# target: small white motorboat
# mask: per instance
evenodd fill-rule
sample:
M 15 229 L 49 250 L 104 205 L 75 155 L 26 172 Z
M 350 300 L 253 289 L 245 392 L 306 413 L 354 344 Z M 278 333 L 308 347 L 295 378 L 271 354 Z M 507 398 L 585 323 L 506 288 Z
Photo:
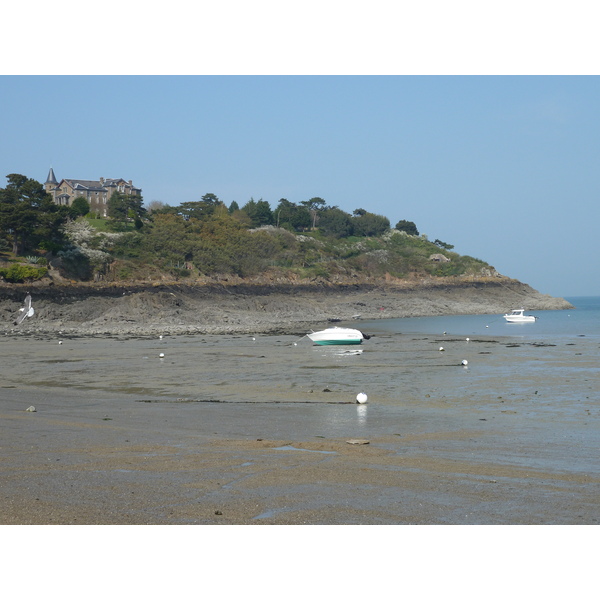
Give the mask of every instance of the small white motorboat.
M 370 336 L 366 336 L 360 331 L 356 329 L 337 327 L 331 327 L 324 330 L 307 334 L 307 337 L 317 345 L 352 345 L 361 344 L 364 339 L 369 339 Z
M 505 320 L 509 323 L 519 323 L 534 322 L 538 317 L 531 315 L 524 315 L 524 308 L 512 310 L 511 314 L 505 314 L 504 316 Z

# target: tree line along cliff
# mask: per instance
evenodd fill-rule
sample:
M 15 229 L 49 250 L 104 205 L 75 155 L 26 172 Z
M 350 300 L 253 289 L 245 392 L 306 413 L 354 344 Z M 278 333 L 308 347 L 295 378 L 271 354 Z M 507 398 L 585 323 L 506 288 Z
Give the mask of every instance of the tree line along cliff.
M 198 201 L 169 206 L 156 202 L 145 208 L 141 196 L 132 197 L 115 192 L 108 201 L 108 219 L 92 213 L 85 198 L 76 198 L 70 206 L 56 205 L 38 181 L 12 173 L 5 188 L 0 188 L 0 278 L 10 284 L 51 277 L 83 282 L 194 281 L 227 277 L 256 280 L 260 278 L 301 281 L 370 281 L 388 278 L 411 281 L 422 278 L 473 277 L 501 277 L 491 266 L 482 260 L 453 252 L 453 246 L 440 240 L 429 241 L 410 220 L 401 220 L 392 228 L 388 218 L 359 208 L 350 214 L 316 197 L 296 204 L 282 198 L 273 210 L 267 201 L 251 199 L 241 207 L 234 201 L 228 207 L 214 194 L 206 194 Z

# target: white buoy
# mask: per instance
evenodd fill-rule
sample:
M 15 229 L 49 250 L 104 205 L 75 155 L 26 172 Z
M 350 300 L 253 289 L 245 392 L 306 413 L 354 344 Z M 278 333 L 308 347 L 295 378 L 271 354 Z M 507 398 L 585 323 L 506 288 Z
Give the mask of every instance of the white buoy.
M 462 366 L 466 366 L 468 365 L 468 361 L 466 360 L 462 360 L 461 364 Z
M 63 345 L 61 344 L 64 342 L 60 341 L 58 343 L 59 345 Z
M 163 337 L 162 334 L 161 336 L 160 334 L 159 339 L 161 339 L 162 341 Z
M 165 354 L 164 353 L 160 353 L 159 356 L 159 358 L 164 358 Z
M 470 338 L 467 337 L 466 340 L 468 343 L 470 340 Z
M 363 404 L 367 403 L 368 397 L 366 394 L 361 392 L 356 397 L 356 399 L 357 403 L 362 404 Z
M 444 351 L 444 349 L 441 345 L 439 348 L 439 351 Z

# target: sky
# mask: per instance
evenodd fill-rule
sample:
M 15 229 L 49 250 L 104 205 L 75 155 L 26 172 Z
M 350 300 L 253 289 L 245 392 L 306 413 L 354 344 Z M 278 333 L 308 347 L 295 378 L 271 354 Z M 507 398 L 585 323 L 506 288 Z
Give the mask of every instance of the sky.
M 121 55 L 109 62 L 72 63 L 73 47 L 63 68 L 46 69 L 45 57 L 3 71 L 0 77 L 0 178 L 16 172 L 44 183 L 51 166 L 57 178 L 93 179 L 123 177 L 142 189 L 145 205 L 156 200 L 175 206 L 213 192 L 226 204 L 264 199 L 274 208 L 282 197 L 296 204 L 316 196 L 350 213 L 359 207 L 387 217 L 393 226 L 400 220 L 414 221 L 420 233 L 454 246 L 454 251 L 487 261 L 502 274 L 528 284 L 540 292 L 556 296 L 600 295 L 600 266 L 595 235 L 599 217 L 600 80 L 585 61 L 581 70 L 559 67 L 555 73 L 542 62 L 537 70 L 524 52 L 503 68 L 488 50 L 489 61 L 468 63 L 465 68 L 435 68 L 435 60 L 395 70 L 383 59 L 381 70 L 336 63 L 321 46 L 322 64 L 310 53 L 305 68 L 300 61 L 258 67 L 243 63 L 244 37 L 235 59 L 208 68 L 183 62 L 180 70 L 168 71 L 154 61 L 140 61 L 136 70 Z M 378 31 L 365 38 L 376 44 Z M 319 43 L 305 38 L 304 48 Z M 283 42 L 280 32 L 270 43 Z M 65 54 L 55 54 L 58 65 Z

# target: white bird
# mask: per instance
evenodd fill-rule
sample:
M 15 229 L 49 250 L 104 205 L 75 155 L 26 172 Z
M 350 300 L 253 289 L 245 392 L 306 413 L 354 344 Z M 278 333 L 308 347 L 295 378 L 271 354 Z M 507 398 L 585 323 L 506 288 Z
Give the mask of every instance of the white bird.
M 466 360 L 462 360 L 461 365 L 466 366 L 468 365 L 468 361 Z
M 368 396 L 364 393 L 360 392 L 356 397 L 356 399 L 357 403 L 361 404 L 365 404 L 367 402 L 368 398 Z
M 35 311 L 32 306 L 31 294 L 27 294 L 27 295 L 24 301 L 24 306 L 18 310 L 20 311 L 15 318 L 14 325 L 19 325 L 25 318 L 33 316 Z

